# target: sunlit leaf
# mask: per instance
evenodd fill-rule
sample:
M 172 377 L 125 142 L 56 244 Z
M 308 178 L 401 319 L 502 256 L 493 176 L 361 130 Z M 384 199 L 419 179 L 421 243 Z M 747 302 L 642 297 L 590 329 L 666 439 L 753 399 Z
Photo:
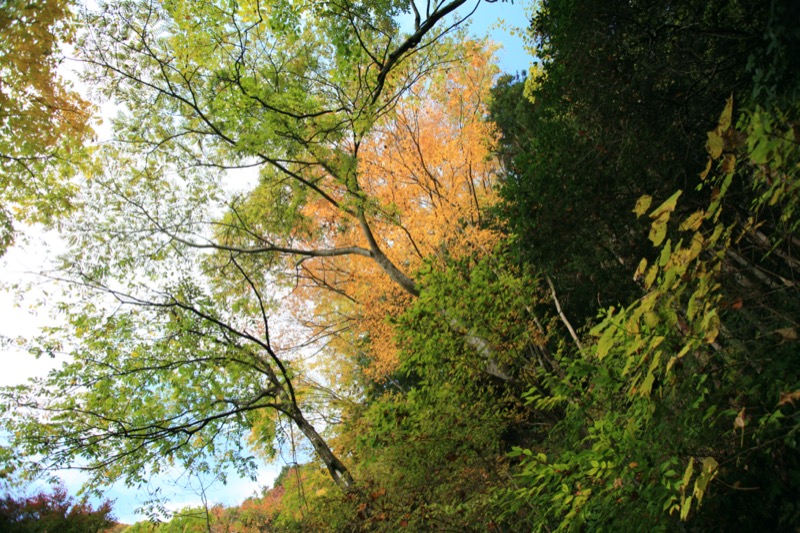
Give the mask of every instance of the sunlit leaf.
M 648 195 L 643 195 L 638 199 L 634 208 L 633 212 L 639 217 L 643 216 L 649 208 L 652 201 L 652 197 Z

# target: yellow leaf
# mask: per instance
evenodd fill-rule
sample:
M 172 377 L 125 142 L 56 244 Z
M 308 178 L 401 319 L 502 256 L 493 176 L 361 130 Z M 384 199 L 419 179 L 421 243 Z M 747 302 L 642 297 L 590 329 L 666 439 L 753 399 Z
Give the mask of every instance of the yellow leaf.
M 633 212 L 639 217 L 645 214 L 645 213 L 650 206 L 653 198 L 649 195 L 642 195 L 637 201 L 635 208 L 634 207 Z
M 732 118 L 733 94 L 726 101 L 726 105 L 722 112 L 720 116 L 718 128 L 721 131 L 727 130 L 731 126 Z
M 682 493 L 687 488 L 691 479 L 693 473 L 694 459 L 695 458 L 691 457 L 686 469 L 682 480 L 681 489 Z
M 683 501 L 681 507 L 680 515 L 680 519 L 684 521 L 687 520 L 689 513 L 691 509 L 692 499 L 694 499 L 690 496 Z
M 662 248 L 658 263 L 659 266 L 662 267 L 666 266 L 672 254 L 671 240 L 667 240 L 667 241 Z
M 721 156 L 723 149 L 723 140 L 721 136 L 716 129 L 707 133 L 708 138 L 706 148 L 708 152 L 712 159 L 717 159 Z
M 612 328 L 608 328 L 604 333 L 598 342 L 596 355 L 598 359 L 602 359 L 608 354 L 610 349 L 613 345 L 613 335 L 614 331 Z
M 650 311 L 644 314 L 644 321 L 647 326 L 651 329 L 657 327 L 660 322 L 660 319 L 658 314 L 652 311 Z
M 719 321 L 715 316 L 713 320 L 709 320 L 708 328 L 704 337 L 705 342 L 709 344 L 713 343 L 716 339 L 719 333 Z
M 645 272 L 647 268 L 648 263 L 646 258 L 642 258 L 638 266 L 634 275 L 634 280 L 637 281 L 643 277 Z
M 678 198 L 682 195 L 682 190 L 678 190 L 669 198 L 664 202 L 655 210 L 650 214 L 650 219 L 655 219 L 661 217 L 663 213 L 670 213 L 675 210 Z
M 743 407 L 737 415 L 734 421 L 734 429 L 744 429 L 746 424 L 745 413 L 745 407 Z
M 639 393 L 642 397 L 649 397 L 652 390 L 652 386 L 655 380 L 655 376 L 651 373 L 648 373 L 645 378 L 640 388 Z
M 670 212 L 664 212 L 651 224 L 651 228 L 648 237 L 653 243 L 655 247 L 661 244 L 666 236 L 667 226 L 670 216 Z
M 716 477 L 719 464 L 713 457 L 707 457 L 703 459 L 701 471 L 695 483 L 693 494 L 696 497 L 698 505 L 700 504 L 711 480 Z
M 703 459 L 702 465 L 703 471 L 708 473 L 712 473 L 718 468 L 719 464 L 713 457 L 707 457 Z
M 681 223 L 680 228 L 681 231 L 696 231 L 700 226 L 704 220 L 706 213 L 702 210 L 698 210 L 691 215 Z
M 648 290 L 652 285 L 656 278 L 658 272 L 658 268 L 656 265 L 652 265 L 648 271 L 644 281 L 644 287 Z
M 653 243 L 656 246 L 660 245 L 666 234 L 667 224 L 670 217 L 670 213 L 674 211 L 678 199 L 683 192 L 679 189 L 669 198 L 650 214 L 650 218 L 654 220 L 648 237 Z
M 668 362 L 666 366 L 666 374 L 669 374 L 672 368 L 677 360 L 677 356 L 672 356 Z

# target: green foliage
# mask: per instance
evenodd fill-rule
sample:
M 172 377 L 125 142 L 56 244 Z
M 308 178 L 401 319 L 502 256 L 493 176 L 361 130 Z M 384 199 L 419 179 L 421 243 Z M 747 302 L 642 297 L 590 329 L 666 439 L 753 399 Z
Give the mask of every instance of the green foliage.
M 797 357 L 797 211 L 797 58 L 787 51 L 798 44 L 794 2 L 565 2 L 545 1 L 534 18 L 532 34 L 541 63 L 523 86 L 508 77 L 497 86 L 492 114 L 504 133 L 499 150 L 508 168 L 500 217 L 508 222 L 522 260 L 556 277 L 566 312 L 583 334 L 583 350 L 564 343 L 558 358 L 565 371 L 531 387 L 526 397 L 534 408 L 553 413 L 558 421 L 544 438 L 515 448 L 521 487 L 505 491 L 505 525 L 512 530 L 527 515 L 535 530 L 564 530 L 791 529 L 798 525 L 796 393 L 800 368 Z M 727 98 L 719 120 L 709 122 Z
M 514 375 L 525 371 L 531 345 L 544 343 L 546 333 L 533 323 L 542 299 L 536 278 L 512 268 L 507 262 L 504 252 L 499 248 L 494 255 L 481 258 L 468 258 L 453 262 L 445 269 L 424 267 L 423 282 L 425 290 L 413 307 L 399 321 L 398 342 L 404 349 L 401 372 L 413 377 L 418 377 L 435 387 L 440 371 L 447 380 L 455 380 L 459 387 L 483 387 L 492 378 L 492 369 Z M 474 350 L 476 338 L 486 343 L 486 350 Z M 479 364 L 480 357 L 485 358 L 485 365 Z
M 30 347 L 37 354 L 58 354 L 69 345 L 70 359 L 38 382 L 6 392 L 6 424 L 21 440 L 16 449 L 29 455 L 48 452 L 49 462 L 31 461 L 28 471 L 67 466 L 79 458 L 89 470 L 94 486 L 120 479 L 135 485 L 174 465 L 201 472 L 224 469 L 224 465 L 233 464 L 241 475 L 251 475 L 256 461 L 243 441 L 253 427 L 269 433 L 258 413 L 279 394 L 269 366 L 274 363 L 264 358 L 263 346 L 245 340 L 220 322 L 211 303 L 197 287 L 186 281 L 173 289 L 172 295 L 158 303 L 145 304 L 107 317 L 99 307 L 65 311 L 69 324 L 64 328 L 52 328 Z M 46 409 L 50 415 L 43 421 L 37 417 L 37 409 Z
M 125 0 L 87 11 L 80 52 L 89 64 L 88 81 L 125 109 L 114 122 L 116 140 L 103 148 L 77 197 L 55 188 L 56 199 L 79 209 L 65 225 L 71 249 L 63 256 L 60 275 L 72 282 L 59 309 L 64 322 L 26 344 L 35 355 L 65 358 L 46 378 L 3 391 L 2 424 L 13 440 L 0 459 L 33 474 L 77 464 L 89 469 L 93 488 L 118 479 L 135 486 L 170 468 L 221 475 L 228 465 L 252 476 L 258 453 L 271 457 L 282 417 L 293 421 L 313 446 L 316 460 L 284 469 L 273 488 L 235 508 L 184 509 L 163 525 L 138 524 L 130 531 L 436 531 L 558 531 L 795 530 L 800 524 L 798 292 L 800 242 L 798 121 L 795 6 L 785 1 L 542 1 L 530 33 L 540 61 L 526 81 L 502 77 L 493 93 L 491 117 L 503 131 L 496 150 L 505 167 L 501 204 L 490 219 L 509 237 L 495 248 L 451 258 L 444 242 L 412 277 L 397 240 L 373 231 L 385 222 L 400 231 L 399 208 L 368 195 L 359 153 L 409 87 L 461 57 L 456 39 L 445 40 L 436 16 L 464 2 L 437 2 L 416 36 L 400 36 L 396 16 L 413 7 L 406 2 L 210 2 Z M 409 307 L 391 319 L 400 367 L 380 382 L 361 375 L 335 377 L 351 391 L 328 390 L 301 361 L 333 331 L 313 324 L 319 336 L 294 351 L 295 339 L 270 330 L 291 312 L 280 307 L 282 292 L 306 290 L 304 275 L 344 298 L 322 306 L 345 327 L 364 292 L 336 292 L 340 283 L 358 283 L 350 270 L 303 270 L 303 261 L 344 255 L 375 262 L 408 295 Z M 343 350 L 335 371 L 360 373 L 377 335 L 349 331 L 325 348 Z M 259 166 L 258 184 L 247 193 L 230 191 L 222 170 Z M 47 152 L 55 141 L 29 135 L 14 150 Z M 311 407 L 327 418 L 324 439 L 302 414 Z M 291 310 L 306 319 L 312 308 L 301 300 Z M 437 171 L 425 168 L 435 187 Z M 339 235 L 357 235 L 340 246 Z
M 498 255 L 453 262 L 446 268 L 425 267 L 422 296 L 396 322 L 401 364 L 396 374 L 374 391 L 366 403 L 350 410 L 338 441 L 345 444 L 362 490 L 360 501 L 343 507 L 353 509 L 359 527 L 374 531 L 419 530 L 481 531 L 493 527 L 500 513 L 492 489 L 509 485 L 507 460 L 503 457 L 512 445 L 544 433 L 552 419 L 542 419 L 519 401 L 518 378 L 537 379 L 541 364 L 535 353 L 548 342 L 531 317 L 540 298 L 536 280 L 516 272 Z M 477 338 L 486 343 L 482 349 L 473 342 Z
M 762 46 L 765 20 L 771 7 L 760 0 L 699 2 L 692 0 L 629 2 L 619 1 L 602 2 L 550 0 L 542 2 L 532 20 L 531 39 L 540 63 L 524 82 L 528 90 L 508 79 L 496 87 L 493 117 L 503 131 L 502 150 L 509 171 L 501 192 L 506 200 L 502 212 L 516 238 L 517 249 L 523 259 L 550 273 L 558 283 L 567 315 L 578 322 L 589 319 L 601 308 L 629 301 L 637 294 L 629 274 L 642 256 L 649 254 L 649 246 L 630 210 L 637 197 L 647 194 L 662 202 L 679 189 L 684 190 L 683 209 L 700 209 L 703 199 L 695 194 L 698 170 L 706 162 L 702 146 L 713 123 L 719 103 L 734 91 L 745 94 L 754 83 L 745 58 Z M 505 102 L 516 100 L 516 113 Z
M 708 207 L 680 217 L 677 224 L 669 222 L 678 204 L 679 192 L 650 212 L 651 239 L 658 248 L 657 261 L 650 266 L 643 258 L 635 275 L 645 294 L 623 309 L 609 308 L 590 332 L 594 344 L 576 359 L 550 396 L 567 409 L 564 418 L 542 443 L 533 448 L 516 448 L 512 455 L 521 459 L 520 479 L 525 488 L 508 491 L 510 511 L 519 512 L 529 505 L 538 528 L 569 531 L 582 528 L 618 530 L 675 530 L 675 520 L 689 520 L 703 527 L 743 528 L 770 527 L 783 530 L 798 521 L 795 479 L 799 473 L 796 458 L 797 414 L 788 391 L 797 390 L 800 369 L 795 346 L 787 348 L 761 336 L 742 343 L 741 300 L 729 305 L 726 274 L 742 240 L 753 230 L 752 224 L 742 227 L 725 219 L 734 179 L 748 176 L 753 193 L 764 187 L 758 176 L 776 169 L 759 159 L 763 130 L 745 118 L 742 122 L 747 141 L 735 146 L 728 141 L 742 137 L 731 127 L 733 100 L 729 99 L 716 129 L 709 134 L 709 165 L 703 176 L 707 183 L 701 190 L 711 192 Z M 797 146 L 787 144 L 777 159 L 785 185 L 772 205 L 784 213 L 777 220 L 791 219 L 795 206 L 796 166 L 782 166 L 783 157 L 796 158 Z M 552 407 L 554 402 L 532 387 L 528 400 L 540 408 Z M 775 197 L 756 193 L 752 212 L 760 213 Z M 643 197 L 634 210 L 639 217 L 647 213 L 651 199 Z M 779 309 L 785 314 L 798 303 L 782 299 Z M 750 491 L 757 491 L 746 511 L 739 507 Z M 795 340 L 789 330 L 782 330 L 783 342 Z M 776 352 L 764 358 L 752 350 Z M 783 511 L 776 515 L 768 510 L 777 504 Z M 715 143 L 717 138 L 726 139 L 721 150 Z

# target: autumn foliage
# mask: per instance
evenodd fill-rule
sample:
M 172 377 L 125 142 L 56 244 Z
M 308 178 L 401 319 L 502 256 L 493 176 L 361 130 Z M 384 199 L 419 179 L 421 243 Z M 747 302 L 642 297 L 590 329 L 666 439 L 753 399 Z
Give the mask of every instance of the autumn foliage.
M 800 360 L 797 346 L 800 309 L 800 54 L 800 4 L 786 0 L 606 0 L 540 0 L 524 32 L 536 55 L 529 75 L 498 75 L 492 45 L 468 40 L 458 27 L 467 15 L 467 0 L 422 1 L 272 2 L 109 1 L 83 15 L 87 36 L 79 41 L 89 84 L 123 108 L 80 191 L 80 206 L 63 222 L 67 248 L 47 279 L 56 279 L 64 294 L 52 294 L 62 324 L 20 341 L 31 353 L 64 361 L 44 379 L 0 390 L 0 424 L 11 445 L 2 449 L 29 477 L 75 466 L 89 473 L 88 490 L 117 482 L 142 488 L 169 471 L 224 480 L 231 473 L 257 480 L 259 459 L 288 461 L 271 488 L 230 509 L 210 502 L 181 510 L 167 523 L 134 525 L 129 532 L 216 531 L 796 531 L 800 522 Z M 49 504 L 57 517 L 71 513 L 59 493 L 30 502 L 41 517 Z M 257 181 L 238 190 L 233 170 L 257 169 Z M 475 9 L 500 7 L 501 2 L 474 2 Z
M 0 178 L 0 256 L 14 239 L 14 221 L 47 222 L 69 210 L 71 197 L 74 192 L 68 180 L 67 166 L 62 165 L 91 133 L 89 122 L 91 107 L 59 73 L 59 43 L 72 41 L 73 31 L 69 3 L 61 0 L 42 0 L 28 1 L 8 0 L 0 10 L 0 37 L 4 45 L 0 48 Z M 53 173 L 52 162 L 62 167 Z
M 67 492 L 63 486 L 57 486 L 49 493 L 42 491 L 29 497 L 17 498 L 7 495 L 0 500 L 0 530 L 9 533 L 46 533 L 50 532 L 71 533 L 100 533 L 115 525 L 111 509 L 112 501 L 106 501 L 96 508 L 86 502 L 76 502 Z
M 426 260 L 442 266 L 445 260 L 490 253 L 500 234 L 484 224 L 485 211 L 497 201 L 493 188 L 499 168 L 491 150 L 497 134 L 493 124 L 485 120 L 490 90 L 497 74 L 492 47 L 484 43 L 466 44 L 464 57 L 429 81 L 412 89 L 359 147 L 350 147 L 358 156 L 358 175 L 371 218 L 372 229 L 388 258 L 407 273 L 417 272 Z M 372 259 L 357 254 L 304 261 L 301 265 L 303 282 L 293 294 L 298 300 L 315 302 L 314 319 L 304 307 L 301 319 L 319 335 L 337 331 L 330 348 L 352 354 L 357 339 L 369 334 L 367 375 L 379 380 L 397 367 L 397 349 L 389 320 L 405 310 L 413 298 L 392 280 Z M 330 247 L 368 246 L 356 220 L 346 217 L 321 197 L 305 205 L 303 213 L 307 220 L 316 221 L 316 228 L 310 233 Z

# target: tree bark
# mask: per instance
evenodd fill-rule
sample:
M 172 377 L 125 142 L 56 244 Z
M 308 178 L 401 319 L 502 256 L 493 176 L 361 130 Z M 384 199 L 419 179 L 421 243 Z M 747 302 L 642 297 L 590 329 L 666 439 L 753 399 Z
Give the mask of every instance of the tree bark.
M 355 487 L 355 483 L 349 471 L 346 467 L 336 456 L 323 438 L 309 422 L 304 417 L 301 410 L 293 404 L 292 407 L 285 412 L 298 427 L 303 434 L 311 443 L 316 453 L 326 466 L 332 478 L 344 492 L 349 492 L 353 491 Z
M 396 283 L 407 292 L 413 296 L 418 297 L 420 293 L 415 281 L 399 269 L 384 253 L 381 249 L 375 238 L 363 212 L 359 212 L 357 216 L 362 231 L 368 242 L 370 251 L 370 255 L 387 275 Z

